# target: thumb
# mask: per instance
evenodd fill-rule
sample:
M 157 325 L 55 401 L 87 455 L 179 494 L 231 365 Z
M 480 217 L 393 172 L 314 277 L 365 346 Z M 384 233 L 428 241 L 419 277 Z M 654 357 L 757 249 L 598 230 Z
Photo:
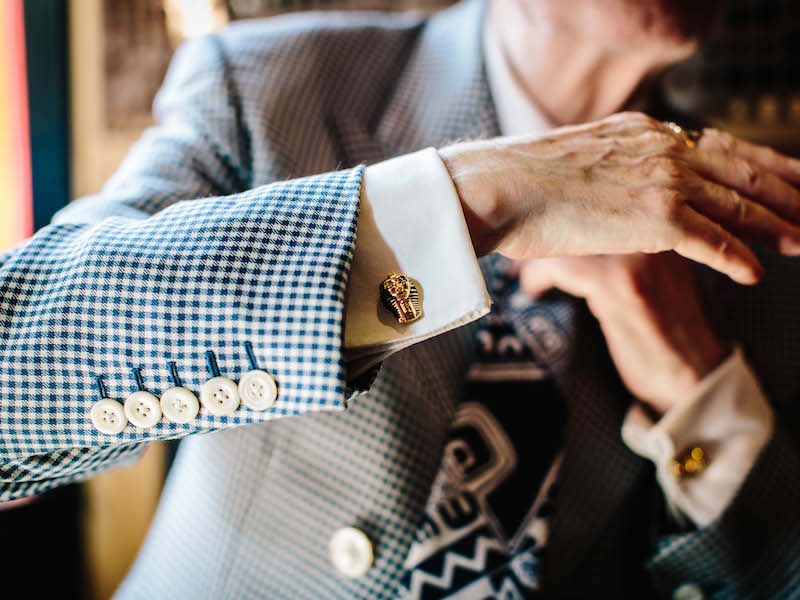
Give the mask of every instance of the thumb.
M 595 257 L 553 257 L 529 260 L 521 265 L 519 274 L 521 288 L 534 298 L 538 298 L 551 289 L 556 288 L 576 297 L 587 298 L 596 277 L 593 266 L 598 267 Z

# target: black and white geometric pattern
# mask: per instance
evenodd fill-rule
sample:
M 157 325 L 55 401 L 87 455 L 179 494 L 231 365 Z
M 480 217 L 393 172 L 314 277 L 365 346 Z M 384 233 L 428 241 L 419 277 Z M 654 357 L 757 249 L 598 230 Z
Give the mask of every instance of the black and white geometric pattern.
M 547 541 L 548 524 L 561 458 L 566 406 L 546 363 L 538 359 L 535 351 L 519 339 L 509 319 L 517 311 L 536 308 L 530 297 L 521 292 L 517 278 L 508 270 L 508 261 L 496 258 L 486 277 L 492 300 L 492 312 L 477 323 L 475 358 L 468 372 L 464 399 L 457 410 L 438 473 L 405 565 L 400 595 L 408 599 L 526 597 L 539 590 L 539 556 Z M 565 338 L 559 340 L 562 346 L 570 342 Z
M 145 547 L 118 594 L 122 598 L 390 598 L 396 595 L 411 544 L 433 484 L 471 357 L 472 328 L 465 327 L 403 351 L 386 360 L 369 391 L 345 403 L 346 374 L 341 360 L 342 304 L 357 217 L 359 173 L 346 168 L 454 140 L 497 135 L 497 124 L 481 61 L 482 2 L 468 1 L 430 19 L 417 15 L 300 15 L 233 26 L 221 34 L 191 41 L 178 52 L 156 105 L 158 125 L 144 136 L 100 195 L 68 206 L 48 229 L 0 259 L 0 489 L 3 500 L 35 493 L 134 458 L 148 440 L 227 428 L 183 441 Z M 711 303 L 715 317 L 744 348 L 776 409 L 779 429 L 722 520 L 698 531 L 675 531 L 662 517 L 663 501 L 649 465 L 631 454 L 620 440 L 619 429 L 629 398 L 615 374 L 596 324 L 580 304 L 557 298 L 542 304 L 579 342 L 559 349 L 560 329 L 548 329 L 549 320 L 522 313 L 514 327 L 528 343 L 554 349 L 550 366 L 570 405 L 556 508 L 540 563 L 543 594 L 579 597 L 663 597 L 688 580 L 720 598 L 793 597 L 800 588 L 800 459 L 798 454 L 800 329 L 797 263 L 765 254 L 768 277 L 756 289 L 737 290 L 731 307 Z M 196 423 L 104 438 L 92 430 L 85 413 L 96 397 L 95 377 L 102 374 L 112 398 L 124 398 L 134 387 L 130 368 L 141 367 L 146 387 L 157 393 L 169 385 L 167 362 L 177 361 L 185 386 L 195 389 L 207 376 L 203 353 L 214 351 L 222 371 L 236 380 L 248 366 L 244 344 L 251 342 L 261 367 L 277 375 L 280 397 L 272 412 L 215 419 L 202 413 Z M 346 581 L 336 574 L 326 554 L 330 535 L 344 525 L 357 525 L 373 539 L 376 561 L 363 578 Z

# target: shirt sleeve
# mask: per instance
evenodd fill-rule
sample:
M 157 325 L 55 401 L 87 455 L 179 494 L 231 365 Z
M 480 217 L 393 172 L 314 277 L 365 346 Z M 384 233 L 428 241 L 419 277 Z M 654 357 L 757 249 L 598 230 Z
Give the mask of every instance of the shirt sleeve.
M 697 527 L 707 526 L 721 516 L 736 495 L 772 434 L 774 427 L 773 412 L 756 378 L 740 350 L 736 348 L 730 357 L 698 384 L 691 395 L 671 408 L 656 422 L 641 404 L 632 405 L 622 426 L 622 438 L 631 450 L 653 461 L 656 467 L 656 475 L 673 515 L 680 521 L 688 517 Z M 673 460 L 692 446 L 700 446 L 706 454 L 708 466 L 696 477 L 676 477 L 672 470 Z
M 490 300 L 481 270 L 473 248 L 458 196 L 448 172 L 435 148 L 428 149 L 385 161 L 366 168 L 363 182 L 357 236 L 347 293 L 345 321 L 345 356 L 349 378 L 356 377 L 397 351 L 470 322 L 490 312 Z M 399 324 L 393 315 L 380 305 L 379 286 L 391 272 L 405 275 L 414 281 L 420 293 L 422 317 L 411 323 Z

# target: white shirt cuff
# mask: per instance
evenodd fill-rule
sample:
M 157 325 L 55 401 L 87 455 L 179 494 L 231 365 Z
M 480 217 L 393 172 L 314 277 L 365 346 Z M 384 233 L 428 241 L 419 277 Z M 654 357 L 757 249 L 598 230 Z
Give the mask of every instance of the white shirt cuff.
M 631 450 L 653 461 L 656 467 L 656 476 L 676 517 L 686 516 L 697 526 L 706 526 L 719 517 L 732 501 L 773 432 L 774 422 L 773 412 L 752 371 L 737 346 L 732 355 L 701 381 L 690 396 L 673 406 L 655 423 L 641 404 L 634 404 L 629 410 L 622 427 L 622 438 Z M 678 455 L 695 445 L 702 447 L 708 459 L 708 466 L 696 477 L 679 479 L 672 473 L 672 462 Z
M 344 347 L 349 377 L 355 377 L 399 350 L 470 322 L 489 312 L 491 302 L 471 241 L 458 196 L 448 172 L 435 149 L 430 148 L 369 166 L 365 170 L 356 243 L 347 292 Z M 379 286 L 390 272 L 407 275 L 418 284 L 423 315 L 419 320 L 401 325 L 379 303 Z

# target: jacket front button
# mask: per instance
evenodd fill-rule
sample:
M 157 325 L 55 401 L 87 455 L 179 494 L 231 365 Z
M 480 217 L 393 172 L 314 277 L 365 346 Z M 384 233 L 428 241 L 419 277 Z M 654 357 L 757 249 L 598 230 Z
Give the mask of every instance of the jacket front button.
M 364 532 L 354 527 L 346 527 L 336 531 L 330 541 L 329 548 L 331 561 L 340 575 L 349 578 L 356 578 L 365 575 L 373 564 L 374 556 L 372 543 Z
M 705 595 L 701 587 L 694 583 L 684 583 L 675 589 L 672 596 L 673 600 L 704 600 Z

